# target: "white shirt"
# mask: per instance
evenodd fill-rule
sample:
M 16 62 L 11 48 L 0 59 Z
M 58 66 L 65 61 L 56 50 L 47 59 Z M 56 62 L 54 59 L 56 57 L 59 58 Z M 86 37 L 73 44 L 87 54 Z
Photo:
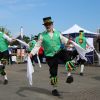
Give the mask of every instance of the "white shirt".
M 11 38 L 5 34 L 4 33 L 3 38 L 10 42 L 12 42 L 12 38 Z
M 40 38 L 35 45 L 31 52 L 33 55 L 37 54 L 40 47 L 41 47 L 43 39 L 42 35 L 40 35 Z M 64 37 L 64 36 L 60 34 L 60 39 L 62 43 L 67 44 L 68 40 L 68 39 Z M 53 33 L 48 33 L 52 39 L 53 36 Z

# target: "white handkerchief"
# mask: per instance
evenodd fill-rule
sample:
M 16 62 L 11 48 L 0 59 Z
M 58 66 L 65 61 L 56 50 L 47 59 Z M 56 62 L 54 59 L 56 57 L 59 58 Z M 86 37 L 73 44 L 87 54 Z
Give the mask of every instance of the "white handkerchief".
M 25 42 L 21 40 L 17 39 L 16 38 L 17 41 L 28 48 L 29 48 L 29 45 Z
M 81 47 L 76 43 L 72 41 L 72 42 L 74 45 L 81 58 L 82 59 L 86 60 L 87 62 L 87 57 L 86 59 L 85 54 L 88 52 L 86 50 Z
M 32 75 L 34 71 L 34 68 L 31 61 L 30 57 L 28 55 L 27 64 L 27 77 L 29 81 L 29 83 L 31 86 L 33 82 L 32 81 Z

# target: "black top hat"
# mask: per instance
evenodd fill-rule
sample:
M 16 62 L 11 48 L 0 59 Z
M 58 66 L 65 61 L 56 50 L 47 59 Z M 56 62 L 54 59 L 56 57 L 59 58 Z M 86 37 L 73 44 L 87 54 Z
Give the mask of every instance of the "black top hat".
M 79 30 L 79 34 L 81 32 L 84 32 L 84 30 Z
M 32 38 L 35 40 L 39 39 L 38 38 L 38 36 L 36 35 Z
M 44 21 L 43 25 L 50 23 L 53 23 L 52 19 L 50 18 L 52 17 L 47 17 L 43 18 L 43 23 Z

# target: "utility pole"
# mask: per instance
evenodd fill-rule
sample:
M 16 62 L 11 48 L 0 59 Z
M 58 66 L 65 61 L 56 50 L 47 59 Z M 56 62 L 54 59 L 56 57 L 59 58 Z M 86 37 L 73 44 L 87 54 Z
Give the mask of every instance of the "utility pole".
M 23 47 L 22 49 L 22 43 L 20 46 L 20 62 L 23 62 L 22 51 Z M 21 25 L 20 30 L 21 41 L 22 39 L 23 41 L 23 27 Z

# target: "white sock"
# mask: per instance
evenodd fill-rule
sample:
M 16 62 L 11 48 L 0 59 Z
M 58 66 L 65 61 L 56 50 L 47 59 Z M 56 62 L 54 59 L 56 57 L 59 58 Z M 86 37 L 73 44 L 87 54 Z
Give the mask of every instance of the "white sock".
M 4 78 L 6 80 L 8 80 L 7 75 L 5 75 Z
M 67 76 L 71 76 L 71 72 L 68 72 Z
M 83 73 L 84 69 L 84 65 L 82 63 L 81 68 L 81 73 Z

